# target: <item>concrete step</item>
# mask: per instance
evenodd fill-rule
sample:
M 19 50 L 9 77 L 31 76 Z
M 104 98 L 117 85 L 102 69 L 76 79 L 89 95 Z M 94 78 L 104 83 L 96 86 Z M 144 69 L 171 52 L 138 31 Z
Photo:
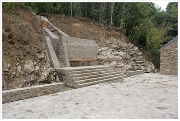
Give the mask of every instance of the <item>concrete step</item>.
M 90 74 L 86 76 L 82 75 L 82 76 L 77 75 L 79 76 L 75 75 L 77 80 L 80 80 L 94 78 L 104 76 L 112 75 L 117 76 L 115 75 L 119 76 L 117 75 L 123 75 L 123 73 L 116 72 L 112 73 L 107 73 L 109 72 L 105 73 L 102 73 Z
M 89 70 L 97 70 L 110 69 L 115 69 L 111 67 L 101 67 L 89 68 L 86 66 L 88 68 L 81 68 L 77 69 L 73 69 L 71 70 L 76 71 Z
M 116 77 L 104 79 L 96 81 L 86 83 L 78 84 L 79 89 L 80 88 L 83 87 L 97 84 L 106 82 L 110 81 L 119 80 L 117 79 L 122 79 L 124 77 L 119 76 L 121 77 Z
M 88 69 L 80 70 L 72 71 L 72 73 L 77 74 L 88 73 L 95 72 L 100 71 L 98 72 L 103 71 L 101 72 L 106 71 L 115 71 L 115 69 L 113 68 L 102 68 L 98 69 Z
M 77 84 L 80 84 L 92 82 L 100 80 L 112 78 L 119 77 L 123 78 L 123 75 L 115 74 L 117 75 L 110 75 L 102 76 L 104 75 L 100 76 L 99 76 L 92 78 L 85 79 L 76 81 Z
M 109 74 L 122 73 L 121 71 L 114 71 L 108 70 L 110 71 L 106 70 L 104 71 L 98 71 L 100 72 L 96 71 L 98 72 L 85 73 L 81 73 L 73 74 L 77 77 L 84 76 L 88 76 L 97 74 L 101 74 L 104 73 L 104 74 L 108 73 Z

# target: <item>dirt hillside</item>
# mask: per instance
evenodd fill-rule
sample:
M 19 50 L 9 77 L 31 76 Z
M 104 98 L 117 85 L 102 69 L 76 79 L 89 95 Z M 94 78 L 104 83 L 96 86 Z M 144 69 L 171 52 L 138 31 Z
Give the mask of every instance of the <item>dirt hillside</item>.
M 102 24 L 95 22 L 93 22 L 85 20 L 81 20 L 74 18 L 63 17 L 59 17 L 56 15 L 49 15 L 48 18 L 48 20 L 54 24 L 54 25 L 67 34 L 72 37 L 75 37 L 84 39 L 95 40 L 97 44 L 98 44 L 101 46 L 110 46 L 113 44 L 126 43 L 130 43 L 130 39 L 120 30 L 109 26 L 106 26 Z
M 28 81 L 30 81 L 28 82 L 34 81 L 36 82 L 38 77 L 40 77 L 39 73 L 35 75 L 34 68 L 35 66 L 38 67 L 37 71 L 42 73 L 44 68 L 48 63 L 43 45 L 42 41 L 42 37 L 46 34 L 45 33 L 42 29 L 43 24 L 38 21 L 32 14 L 30 10 L 20 6 L 19 6 L 14 10 L 2 9 L 2 70 L 3 78 L 2 83 L 3 89 L 10 89 L 29 86 L 24 84 Z M 30 60 L 30 62 L 33 62 L 33 71 L 30 73 L 26 73 L 24 67 L 25 63 L 26 65 L 27 60 Z M 33 83 L 35 85 L 38 83 Z

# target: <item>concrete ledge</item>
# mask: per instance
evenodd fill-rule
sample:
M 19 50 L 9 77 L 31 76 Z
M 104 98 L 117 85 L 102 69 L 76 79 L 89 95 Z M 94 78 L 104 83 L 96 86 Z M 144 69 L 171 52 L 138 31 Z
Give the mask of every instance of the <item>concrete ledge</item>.
M 63 62 L 65 63 L 67 67 L 70 67 L 70 64 L 68 56 L 67 46 L 66 43 L 62 40 L 62 36 L 60 36 L 59 45 L 59 54 Z
M 50 38 L 47 36 L 46 35 L 45 44 L 45 45 L 47 49 L 50 61 L 50 63 L 56 70 L 56 68 L 60 68 L 60 64 L 59 63 L 56 55 L 51 42 Z
M 135 71 L 129 71 L 126 75 L 126 77 L 129 77 L 135 75 L 144 74 L 144 71 L 142 70 L 137 70 Z
M 28 87 L 24 88 L 21 88 L 9 90 L 2 91 L 2 103 L 6 103 L 15 101 L 20 100 L 31 98 L 44 95 L 50 94 L 63 91 L 65 90 L 64 86 L 65 87 L 63 83 L 52 83 L 54 84 L 49 84 L 37 86 Z

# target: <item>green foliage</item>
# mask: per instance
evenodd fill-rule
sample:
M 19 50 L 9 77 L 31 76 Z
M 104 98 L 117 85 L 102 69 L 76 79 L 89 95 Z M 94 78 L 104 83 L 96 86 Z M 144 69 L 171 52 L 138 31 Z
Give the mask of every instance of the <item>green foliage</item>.
M 3 8 L 13 10 L 15 9 L 15 6 L 19 3 L 13 2 L 6 2 L 8 3 L 3 2 Z

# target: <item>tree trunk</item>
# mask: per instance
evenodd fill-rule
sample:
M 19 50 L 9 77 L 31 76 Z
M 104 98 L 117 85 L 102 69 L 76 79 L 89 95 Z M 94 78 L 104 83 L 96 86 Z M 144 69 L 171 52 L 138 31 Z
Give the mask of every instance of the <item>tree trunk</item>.
M 94 21 L 94 6 L 92 1 L 92 5 L 93 17 L 93 23 Z
M 49 3 L 45 3 L 48 15 L 50 12 Z
M 70 3 L 71 9 L 71 15 L 70 15 L 72 18 L 72 2 Z
M 37 3 L 38 5 L 38 14 L 39 12 L 39 3 Z
M 85 4 L 85 17 L 87 17 L 87 1 Z
M 111 5 L 111 17 L 110 24 L 112 27 L 113 23 L 113 18 L 112 20 L 114 9 L 114 4 L 116 3 L 112 2 Z
M 99 10 L 100 11 L 100 14 L 99 14 L 99 22 L 101 23 L 102 20 L 101 20 L 102 9 L 101 9 L 101 5 L 100 6 L 99 8 L 100 10 Z M 101 4 L 101 3 L 100 3 Z
M 101 4 L 102 13 L 101 11 L 101 22 L 103 22 L 103 16 L 104 12 L 103 1 Z

